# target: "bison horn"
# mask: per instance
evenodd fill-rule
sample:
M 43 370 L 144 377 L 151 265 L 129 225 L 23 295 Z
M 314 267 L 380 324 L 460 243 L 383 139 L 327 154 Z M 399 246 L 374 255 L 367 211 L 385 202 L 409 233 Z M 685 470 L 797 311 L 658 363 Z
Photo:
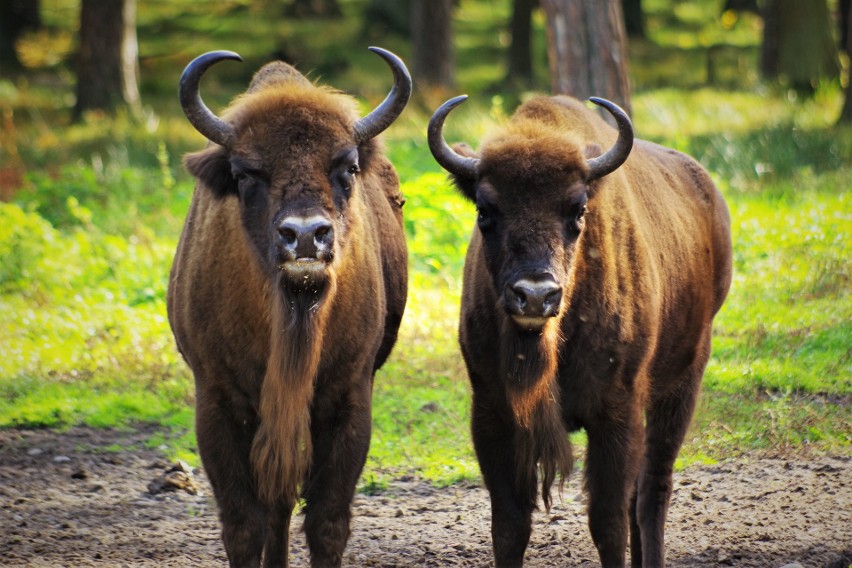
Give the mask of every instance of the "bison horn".
M 399 116 L 407 104 L 412 91 L 412 79 L 404 63 L 399 57 L 387 50 L 377 47 L 370 47 L 369 50 L 377 54 L 384 59 L 391 69 L 394 76 L 394 85 L 384 101 L 369 114 L 359 119 L 354 127 L 356 142 L 361 143 L 373 138 L 390 126 Z
M 634 135 L 632 124 L 626 113 L 617 105 L 605 99 L 593 96 L 589 100 L 595 104 L 604 107 L 614 118 L 618 126 L 619 136 L 613 147 L 604 154 L 596 158 L 588 159 L 589 175 L 586 181 L 591 181 L 602 177 L 614 171 L 624 163 L 632 150 Z
M 479 159 L 460 155 L 449 147 L 443 137 L 443 124 L 450 111 L 467 99 L 467 95 L 462 95 L 447 101 L 435 111 L 428 124 L 428 141 L 429 147 L 436 161 L 446 170 L 457 177 L 465 179 L 476 179 Z
M 209 140 L 227 148 L 233 142 L 234 134 L 233 127 L 215 115 L 203 102 L 199 94 L 199 87 L 200 79 L 207 69 L 217 62 L 228 59 L 242 61 L 241 57 L 236 53 L 228 51 L 214 51 L 200 55 L 188 64 L 183 73 L 180 80 L 179 96 L 182 108 L 190 123 Z

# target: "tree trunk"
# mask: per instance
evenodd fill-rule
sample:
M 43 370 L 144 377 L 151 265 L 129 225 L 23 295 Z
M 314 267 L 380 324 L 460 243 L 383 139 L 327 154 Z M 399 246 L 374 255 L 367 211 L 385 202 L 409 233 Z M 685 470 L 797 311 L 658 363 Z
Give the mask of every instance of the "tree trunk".
M 646 38 L 645 25 L 645 19 L 641 4 L 641 0 L 622 0 L 622 6 L 626 33 L 628 37 L 639 38 Z
M 532 87 L 534 80 L 534 74 L 532 60 L 532 36 L 531 32 L 532 12 L 536 5 L 536 0 L 514 0 L 512 16 L 510 24 L 511 40 L 508 55 L 508 66 L 507 79 L 508 83 L 520 84 L 527 87 Z
M 845 50 L 848 56 L 852 59 L 852 12 L 849 0 L 842 0 L 841 3 L 841 32 L 840 36 L 845 40 Z M 845 87 L 845 99 L 843 108 L 840 116 L 838 120 L 838 124 L 852 124 L 852 69 L 849 69 Z
M 839 73 L 837 51 L 832 35 L 830 16 L 826 0 L 812 0 L 806 3 L 799 0 L 767 0 L 764 4 L 764 32 L 761 55 L 761 72 L 765 79 L 782 81 L 794 88 L 807 94 L 812 94 L 820 80 L 836 80 Z
M 567 94 L 583 99 L 593 96 L 603 97 L 621 106 L 626 112 L 630 113 L 630 94 L 627 70 L 626 40 L 620 0 L 541 0 L 547 19 L 548 53 L 553 93 L 558 94 Z
M 110 111 L 125 105 L 133 109 L 139 107 L 140 99 L 137 82 L 138 70 L 138 45 L 136 35 L 136 0 L 81 0 L 80 48 L 77 77 L 77 100 L 74 111 L 76 119 L 86 110 L 95 109 Z
M 312 17 L 325 18 L 340 17 L 342 13 L 337 0 L 292 0 L 285 10 L 286 17 L 297 18 Z
M 9 72 L 21 69 L 22 65 L 15 50 L 15 43 L 22 34 L 28 31 L 34 31 L 41 28 L 41 23 L 39 5 L 39 0 L 0 0 L 0 75 L 5 75 Z
M 362 36 L 373 36 L 384 39 L 390 33 L 396 34 L 406 38 L 411 38 L 411 2 L 407 0 L 370 0 L 365 8 L 363 18 Z
M 452 46 L 452 23 L 451 18 L 454 0 L 413 0 L 411 8 L 411 23 L 413 58 L 413 74 L 415 81 L 430 87 L 452 88 L 454 84 L 454 56 Z

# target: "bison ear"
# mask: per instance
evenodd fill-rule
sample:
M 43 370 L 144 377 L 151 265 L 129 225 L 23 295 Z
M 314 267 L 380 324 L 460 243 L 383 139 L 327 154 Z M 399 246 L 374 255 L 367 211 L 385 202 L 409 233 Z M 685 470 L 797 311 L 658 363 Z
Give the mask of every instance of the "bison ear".
M 587 144 L 584 150 L 584 156 L 587 160 L 599 157 L 603 154 L 603 148 L 599 145 L 595 143 Z
M 236 194 L 237 190 L 236 184 L 231 171 L 231 164 L 228 158 L 227 150 L 220 146 L 211 146 L 203 150 L 186 155 L 183 161 L 185 168 L 217 197 L 224 197 L 231 194 Z
M 457 189 L 465 198 L 472 202 L 476 200 L 476 178 L 465 177 L 450 173 L 450 177 Z M 453 150 L 458 154 L 465 157 L 478 158 L 477 153 L 467 143 L 461 142 L 453 145 Z

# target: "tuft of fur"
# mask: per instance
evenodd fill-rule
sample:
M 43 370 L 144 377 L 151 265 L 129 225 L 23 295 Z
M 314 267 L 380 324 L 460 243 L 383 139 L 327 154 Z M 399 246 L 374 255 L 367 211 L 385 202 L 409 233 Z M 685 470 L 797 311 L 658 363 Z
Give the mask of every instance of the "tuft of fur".
M 566 429 L 562 421 L 557 378 L 558 354 L 561 341 L 558 327 L 552 323 L 548 324 L 541 334 L 517 332 L 510 321 L 505 319 L 501 335 L 501 375 L 504 381 L 509 402 L 517 428 L 514 443 L 516 458 L 518 488 L 527 487 L 535 482 L 537 468 L 541 470 L 541 491 L 545 508 L 549 511 L 551 503 L 550 491 L 557 475 L 560 479 L 559 492 L 573 467 L 573 456 Z
M 302 290 L 291 290 L 284 278 L 280 278 L 278 293 L 273 294 L 272 326 L 270 357 L 261 391 L 259 414 L 260 423 L 252 444 L 251 457 L 259 498 L 270 504 L 282 498 L 291 504 L 297 500 L 300 486 L 311 463 L 310 410 L 319 363 L 322 355 L 322 342 L 330 311 L 322 300 L 334 297 L 336 282 L 332 273 L 320 294 L 312 294 Z

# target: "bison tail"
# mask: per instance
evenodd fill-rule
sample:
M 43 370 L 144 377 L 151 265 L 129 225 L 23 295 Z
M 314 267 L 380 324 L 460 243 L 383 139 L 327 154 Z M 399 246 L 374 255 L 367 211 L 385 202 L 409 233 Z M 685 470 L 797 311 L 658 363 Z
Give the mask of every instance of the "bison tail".
M 279 298 L 272 320 L 273 328 L 270 357 L 261 390 L 259 409 L 260 422 L 252 444 L 251 460 L 254 471 L 258 497 L 265 503 L 272 503 L 281 499 L 294 504 L 298 498 L 300 485 L 304 480 L 310 466 L 312 451 L 310 424 L 310 410 L 314 392 L 314 386 L 322 350 L 321 333 L 325 323 L 324 310 L 302 317 L 286 312 Z

